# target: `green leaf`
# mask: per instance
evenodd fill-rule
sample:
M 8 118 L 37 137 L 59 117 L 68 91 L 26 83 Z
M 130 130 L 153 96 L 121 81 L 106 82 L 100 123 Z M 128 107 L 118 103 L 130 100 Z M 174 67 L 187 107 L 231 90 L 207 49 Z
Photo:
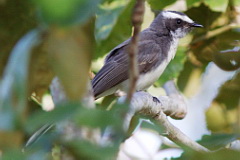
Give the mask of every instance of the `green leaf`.
M 114 26 L 111 30 L 111 32 L 108 37 L 104 40 L 98 41 L 97 46 L 94 57 L 95 59 L 101 57 L 118 45 L 129 38 L 130 38 L 132 29 L 131 20 L 132 9 L 135 1 L 134 0 L 130 0 L 125 6 L 123 11 L 121 11 L 121 14 L 117 15 L 117 13 L 113 13 L 116 15 L 114 16 L 118 16 Z M 96 28 L 97 31 L 100 28 Z M 101 23 L 103 22 L 98 22 L 98 24 Z M 106 20 L 105 18 L 101 20 Z M 103 38 L 105 37 L 103 36 L 102 36 Z M 98 34 L 100 34 L 99 32 Z M 100 35 L 99 37 L 101 37 Z
M 98 146 L 95 144 L 91 144 L 90 142 L 84 141 L 75 140 L 67 143 L 65 145 L 68 151 L 70 151 L 70 153 L 74 153 L 76 159 L 83 159 L 100 160 L 108 160 L 115 159 L 118 151 L 119 151 L 119 146 L 117 145 L 109 147 Z
M 41 15 L 44 21 L 51 24 L 66 25 L 77 23 L 82 23 L 87 22 L 85 21 L 89 19 L 89 17 L 93 16 L 101 0 L 91 0 L 93 1 L 85 0 L 60 0 L 56 1 L 42 0 L 36 0 L 38 1 L 34 1 L 37 6 L 40 10 Z
M 4 153 L 2 157 L 1 156 L 1 160 L 14 160 L 15 159 L 22 160 L 26 159 L 26 155 L 22 152 L 20 151 L 22 150 L 12 149 L 10 150 L 9 150 L 5 152 Z
M 32 114 L 29 118 L 25 126 L 26 126 L 26 130 L 29 132 L 32 132 L 38 129 L 44 125 L 47 124 L 52 124 L 63 121 L 64 120 L 72 118 L 81 107 L 78 103 L 65 103 L 67 104 L 62 104 L 58 106 L 52 111 L 48 112 L 42 111 L 38 111 Z
M 240 72 L 236 72 L 233 78 L 230 80 L 226 82 L 219 88 L 219 92 L 215 99 L 215 101 L 221 104 L 225 104 L 228 110 L 229 109 L 233 109 L 238 107 L 239 106 L 240 92 Z M 235 87 L 232 87 L 233 86 Z
M 189 17 L 198 23 L 199 23 L 205 27 L 201 29 L 195 29 L 194 31 L 198 33 L 202 33 L 199 35 L 200 34 L 196 34 L 194 35 L 198 37 L 200 36 L 207 33 L 204 33 L 212 29 L 212 26 L 215 21 L 216 23 L 217 17 L 218 19 L 221 15 L 221 13 L 219 12 L 215 12 L 210 9 L 205 3 L 200 3 L 200 5 L 198 6 L 194 6 L 189 9 L 185 12 Z
M 236 151 L 224 149 L 225 150 L 220 150 L 215 152 L 205 153 L 195 152 L 191 151 L 185 152 L 180 156 L 182 157 L 176 158 L 172 158 L 172 160 L 238 160 L 239 158 L 240 152 L 238 151 Z
M 46 124 L 52 124 L 60 122 L 64 120 L 69 119 L 73 120 L 78 124 L 82 126 L 86 126 L 90 127 L 95 128 L 99 127 L 104 128 L 107 126 L 113 126 L 117 127 L 121 126 L 122 122 L 122 121 L 119 115 L 119 112 L 116 112 L 116 110 L 110 111 L 101 110 L 97 109 L 88 109 L 83 107 L 82 108 L 80 104 L 76 103 L 71 103 L 67 102 L 69 103 L 58 105 L 53 111 L 47 112 L 42 111 L 38 111 L 30 116 L 26 124 L 26 129 L 29 133 L 37 129 Z
M 35 9 L 34 5 L 28 1 L 14 0 L 8 0 L 6 1 L 0 1 L 0 10 L 1 14 L 0 19 L 0 31 L 1 29 L 0 36 L 0 77 L 1 77 L 9 56 L 12 49 L 18 41 L 21 38 L 30 30 L 34 28 L 35 28 L 37 21 L 36 23 Z
M 184 63 L 186 59 L 186 53 L 185 55 L 186 48 L 184 47 L 179 47 L 179 48 L 174 59 L 171 61 L 163 73 L 160 77 L 158 81 L 156 82 L 155 83 L 156 86 L 160 86 L 162 85 L 167 81 L 175 78 L 178 77 L 184 66 Z
M 201 3 L 201 1 L 197 0 L 186 0 L 187 7 L 189 8 L 194 7 L 198 7 Z
M 164 132 L 165 132 L 164 128 L 156 123 L 154 120 L 150 120 L 154 123 L 152 125 L 151 123 L 144 121 L 142 121 L 141 125 L 141 129 L 142 128 L 153 130 L 160 134 Z
M 4 123 L 0 123 L 0 128 L 10 128 L 14 127 L 14 119 L 17 115 L 20 116 L 22 115 L 26 105 L 27 97 L 27 88 L 28 74 L 29 60 L 31 53 L 32 49 L 37 46 L 40 42 L 40 36 L 41 30 L 33 30 L 26 35 L 21 39 L 19 41 L 16 45 L 12 51 L 7 65 L 5 71 L 5 73 L 0 85 L 0 120 Z M 12 111 L 14 107 L 17 112 Z
M 120 15 L 128 3 L 128 1 L 124 0 L 116 0 L 109 4 L 104 4 L 100 6 L 100 10 L 98 14 L 97 15 L 96 23 L 95 24 L 95 35 L 97 42 L 104 40 L 108 37 L 116 23 Z
M 83 125 L 95 128 L 99 127 L 103 128 L 107 126 L 113 125 L 115 126 L 119 126 L 121 121 L 120 117 L 115 115 L 117 114 L 112 111 L 108 111 L 95 109 L 88 109 L 82 108 L 77 114 L 75 118 L 76 123 L 80 125 Z
M 240 5 L 240 0 L 233 0 L 233 4 L 236 6 Z
M 82 27 L 71 27 L 63 29 L 64 28 L 51 28 L 48 37 L 46 38 L 44 48 L 47 52 L 51 67 L 60 81 L 68 98 L 69 99 L 75 101 L 79 100 L 85 93 L 86 87 L 87 89 L 88 76 L 90 65 L 92 49 L 94 45 L 94 41 L 92 41 L 92 35 L 84 29 L 83 25 Z M 87 25 L 87 27 L 91 28 L 91 25 Z
M 120 129 L 121 131 L 122 124 L 124 120 L 123 118 L 126 114 L 128 110 L 128 105 L 124 104 L 118 104 L 118 103 L 113 105 L 110 111 L 98 109 L 92 109 L 80 108 L 82 109 L 78 111 L 75 117 L 75 122 L 80 125 L 85 125 L 91 127 L 99 127 L 104 128 L 107 126 L 114 126 L 116 130 L 117 129 Z
M 162 10 L 163 8 L 176 2 L 178 0 L 147 0 L 147 1 L 150 5 L 152 9 L 157 10 Z
M 224 147 L 228 144 L 235 140 L 237 140 L 240 136 L 239 134 L 213 134 L 211 135 L 204 135 L 200 141 L 198 142 L 202 145 L 212 150 L 216 150 Z
M 203 0 L 205 1 L 203 2 L 211 8 L 211 10 L 218 12 L 225 12 L 227 8 L 229 1 L 227 0 Z
M 222 69 L 228 71 L 233 71 L 238 69 L 239 67 L 240 69 L 240 47 L 238 46 L 237 45 L 233 48 L 225 50 L 221 50 L 221 48 L 224 49 L 228 47 L 228 46 L 231 47 L 232 45 L 232 44 L 228 42 L 233 42 L 234 44 L 234 38 L 236 42 L 236 36 L 240 36 L 240 32 L 237 32 L 233 33 L 227 32 L 227 33 L 220 35 L 217 38 L 221 39 L 221 37 L 224 37 L 225 39 L 221 41 L 219 42 L 221 43 L 214 43 L 215 45 L 217 44 L 219 45 L 218 49 L 220 50 L 218 51 L 214 50 L 212 54 L 213 56 L 213 60 L 216 65 Z M 233 35 L 230 34 L 235 34 Z

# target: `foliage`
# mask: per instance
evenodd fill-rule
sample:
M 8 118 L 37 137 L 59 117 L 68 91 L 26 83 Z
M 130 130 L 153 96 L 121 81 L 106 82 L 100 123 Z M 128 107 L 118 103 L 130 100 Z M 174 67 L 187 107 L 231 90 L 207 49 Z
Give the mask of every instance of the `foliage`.
M 239 134 L 214 134 L 210 135 L 204 135 L 200 141 L 198 142 L 202 145 L 212 150 L 216 150 L 222 148 L 223 148 L 229 144 L 231 142 L 239 138 L 240 136 Z
M 189 160 L 193 159 L 200 160 L 223 160 L 227 159 L 236 160 L 239 158 L 239 152 L 230 150 L 228 150 L 224 149 L 226 150 L 221 150 L 213 153 L 209 153 L 205 154 L 197 152 L 190 152 L 183 155 L 179 158 L 174 158 L 174 160 Z
M 54 1 L 40 0 L 36 1 L 8 0 L 0 0 L 0 73 L 1 77 L 0 86 L 0 159 L 53 159 L 51 155 L 54 151 L 53 143 L 60 148 L 60 155 L 80 159 L 114 159 L 117 155 L 120 144 L 128 137 L 123 127 L 124 120 L 127 110 L 127 105 L 112 105 L 114 98 L 109 99 L 105 98 L 103 102 L 109 101 L 107 105 L 94 109 L 85 108 L 78 100 L 84 95 L 88 81 L 91 61 L 101 58 L 117 45 L 130 37 L 132 31 L 131 18 L 132 8 L 135 3 L 135 0 L 66 0 Z M 240 37 L 239 22 L 236 6 L 240 4 L 240 0 L 186 0 L 186 7 L 185 13 L 195 20 L 204 25 L 204 29 L 192 32 L 188 43 L 181 43 L 175 58 L 155 85 L 159 87 L 169 79 L 176 79 L 180 88 L 183 92 L 191 82 L 191 75 L 198 69 L 204 71 L 206 66 L 212 61 L 223 70 L 230 71 L 239 71 L 240 60 L 239 37 Z M 112 136 L 109 143 L 96 145 L 94 140 L 69 139 L 60 134 L 65 130 L 57 127 L 56 131 L 48 135 L 23 153 L 21 151 L 30 135 L 40 127 L 46 124 L 63 124 L 69 121 L 79 128 L 97 129 L 105 133 L 110 128 Z M 33 110 L 33 96 L 40 105 L 44 94 L 49 92 L 48 89 L 54 76 L 58 76 L 69 99 L 66 103 L 56 105 L 55 109 L 49 113 L 44 111 L 39 107 Z M 234 110 L 235 114 L 239 105 L 240 93 L 239 72 L 236 72 L 235 76 L 222 86 L 214 102 L 223 105 L 227 112 Z M 219 149 L 234 140 L 239 139 L 239 122 L 235 121 L 228 124 L 228 128 L 223 128 L 218 135 L 205 136 L 200 143 L 212 149 Z M 226 150 L 222 150 L 214 153 L 205 154 L 194 152 L 185 152 L 179 159 L 213 159 L 236 159 L 239 152 Z M 175 0 L 146 0 L 153 11 L 164 9 L 179 2 Z M 144 123 L 142 127 L 161 132 L 161 128 Z M 109 107 L 113 108 L 109 111 L 104 109 Z M 54 159 L 61 158 L 57 155 Z

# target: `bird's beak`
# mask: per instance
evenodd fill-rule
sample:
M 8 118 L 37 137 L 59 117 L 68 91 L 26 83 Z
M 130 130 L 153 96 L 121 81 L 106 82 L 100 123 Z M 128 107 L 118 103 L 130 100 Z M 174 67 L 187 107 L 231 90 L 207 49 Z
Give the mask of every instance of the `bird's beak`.
M 191 23 L 190 26 L 193 27 L 203 27 L 203 25 L 199 24 L 198 24 L 194 22 L 195 23 Z

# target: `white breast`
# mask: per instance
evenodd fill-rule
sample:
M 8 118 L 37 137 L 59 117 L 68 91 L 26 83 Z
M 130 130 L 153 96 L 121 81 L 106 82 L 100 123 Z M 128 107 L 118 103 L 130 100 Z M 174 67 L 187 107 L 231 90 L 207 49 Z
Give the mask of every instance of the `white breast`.
M 136 85 L 136 89 L 137 91 L 144 90 L 150 87 L 154 82 L 158 80 L 161 75 L 169 63 L 174 57 L 176 53 L 177 48 L 179 39 L 175 38 L 172 42 L 170 46 L 171 46 L 168 53 L 168 57 L 163 61 L 162 62 L 158 67 L 153 70 L 149 72 L 144 74 L 145 75 L 140 75 L 140 76 Z M 129 80 L 127 80 L 116 86 L 114 90 L 117 90 L 117 88 L 125 92 L 127 92 L 129 83 Z
M 178 44 L 178 39 L 173 39 L 173 40 L 170 46 L 171 46 L 168 53 L 168 57 L 163 61 L 162 62 L 157 68 L 151 71 L 150 72 L 143 75 L 140 75 L 139 79 L 136 86 L 137 90 L 143 90 L 149 88 L 154 82 L 158 80 L 161 75 L 169 63 L 174 57 L 175 56 Z
M 167 60 L 164 60 L 157 68 L 143 75 L 140 75 L 140 76 L 137 83 L 136 88 L 138 90 L 143 90 L 149 88 L 154 82 L 158 80 L 158 79 L 165 69 L 168 63 Z
M 179 39 L 178 38 L 174 38 L 170 46 L 170 47 L 168 55 L 168 59 L 167 57 L 168 60 L 168 64 L 175 56 L 178 45 Z

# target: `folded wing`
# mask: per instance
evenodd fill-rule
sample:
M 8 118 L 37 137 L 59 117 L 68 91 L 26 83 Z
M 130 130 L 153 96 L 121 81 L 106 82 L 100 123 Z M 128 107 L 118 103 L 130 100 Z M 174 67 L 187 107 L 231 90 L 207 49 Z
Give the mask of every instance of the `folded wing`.
M 109 55 L 107 57 L 105 61 L 105 63 L 101 70 L 98 72 L 92 81 L 92 85 L 95 97 L 126 80 L 129 78 L 128 71 L 129 71 L 128 62 L 128 56 L 127 51 L 129 44 L 130 40 L 124 42 L 124 45 L 120 45 L 111 51 Z M 138 59 L 139 73 L 142 74 L 147 72 L 155 67 L 160 63 L 161 63 L 162 56 L 162 52 L 160 46 L 156 42 L 152 40 L 140 39 L 139 43 L 138 44 L 139 50 Z

